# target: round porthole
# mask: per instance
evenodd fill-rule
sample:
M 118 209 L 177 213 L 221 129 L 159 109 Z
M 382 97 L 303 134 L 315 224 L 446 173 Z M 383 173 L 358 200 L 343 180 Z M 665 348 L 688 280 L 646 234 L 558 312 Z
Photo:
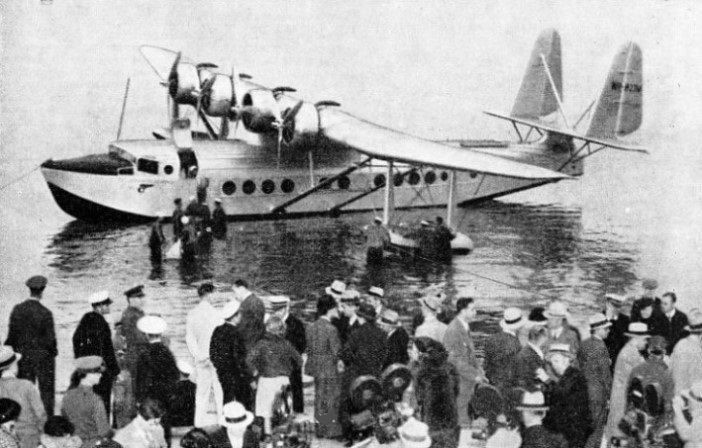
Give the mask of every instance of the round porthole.
M 337 181 L 338 187 L 341 189 L 345 190 L 349 189 L 351 182 L 348 176 L 341 176 Z
M 394 180 L 393 182 L 395 187 L 398 187 L 402 185 L 404 176 L 402 174 L 398 173 L 394 175 Z
M 171 165 L 166 165 L 164 168 L 164 172 L 167 176 L 168 175 L 172 174 L 174 169 L 173 168 Z
M 447 181 L 449 176 L 447 172 L 442 172 L 440 177 L 442 181 Z
M 473 179 L 477 177 L 479 175 L 475 172 L 471 172 L 473 171 L 469 172 L 471 178 Z
M 409 184 L 413 185 L 417 185 L 420 181 L 421 177 L 418 172 L 412 170 L 408 176 L 408 180 Z
M 222 191 L 225 195 L 229 196 L 235 193 L 236 189 L 236 184 L 232 181 L 227 181 L 223 183 L 222 187 Z
M 253 181 L 249 180 L 245 181 L 242 187 L 243 192 L 248 195 L 253 194 L 256 190 L 256 185 Z
M 386 182 L 386 178 L 384 174 L 379 174 L 375 176 L 374 181 L 374 185 L 377 187 L 384 186 Z
M 289 179 L 284 179 L 281 184 L 281 190 L 285 193 L 290 193 L 294 190 L 295 186 L 295 182 Z
M 271 194 L 275 189 L 275 182 L 269 179 L 262 182 L 261 188 L 262 190 L 265 194 Z
M 429 171 L 425 174 L 424 179 L 426 184 L 433 184 L 436 180 L 436 176 L 435 172 L 431 171 Z

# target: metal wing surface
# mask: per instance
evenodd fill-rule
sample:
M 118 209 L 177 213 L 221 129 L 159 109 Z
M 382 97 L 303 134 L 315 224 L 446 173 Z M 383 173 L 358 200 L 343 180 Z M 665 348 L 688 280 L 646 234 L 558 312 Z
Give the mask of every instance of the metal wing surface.
M 536 166 L 512 161 L 466 148 L 456 148 L 416 137 L 373 123 L 337 109 L 323 107 L 320 111 L 321 131 L 325 137 L 338 144 L 343 145 L 371 157 L 383 160 L 419 165 L 433 166 L 447 169 L 476 172 L 521 179 L 540 180 L 555 180 L 571 178 L 567 174 Z

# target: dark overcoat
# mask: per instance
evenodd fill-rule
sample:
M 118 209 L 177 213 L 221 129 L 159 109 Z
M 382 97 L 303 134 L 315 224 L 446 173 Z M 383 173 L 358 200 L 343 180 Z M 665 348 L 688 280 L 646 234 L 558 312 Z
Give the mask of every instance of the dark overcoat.
M 537 389 L 542 383 L 537 379 L 536 374 L 537 369 L 546 367 L 545 361 L 539 355 L 530 345 L 525 345 L 516 356 L 513 377 L 513 387 L 518 387 L 530 391 Z
M 114 378 L 119 374 L 120 370 L 116 358 L 112 341 L 112 335 L 108 324 L 103 316 L 99 312 L 92 311 L 84 315 L 75 331 L 73 335 L 73 343 L 74 357 L 77 358 L 85 356 L 99 356 L 103 358 L 107 373 Z
M 226 428 L 221 426 L 210 426 L 202 429 L 207 433 L 214 448 L 232 448 L 232 444 L 229 440 L 228 434 Z M 243 437 L 243 444 L 240 448 L 259 448 L 260 444 L 260 437 L 254 432 L 250 426 L 245 431 Z
M 612 325 L 609 334 L 604 340 L 605 344 L 607 348 L 611 363 L 611 367 L 610 369 L 613 373 L 617 358 L 620 352 L 629 339 L 625 334 L 628 330 L 630 319 L 627 315 L 620 313 L 616 319 L 611 320 Z
M 594 427 L 600 427 L 606 424 L 608 400 L 611 394 L 612 376 L 609 354 L 603 340 L 593 336 L 583 342 L 578 353 L 579 365 L 585 377 L 587 382 L 590 406 Z
M 679 340 L 689 335 L 685 328 L 688 324 L 688 316 L 683 312 L 676 309 L 672 319 L 669 319 L 665 316 L 666 321 L 665 332 L 664 336 L 668 342 L 667 349 L 667 353 L 669 356 L 672 352 L 674 347 Z
M 512 385 L 517 355 L 521 349 L 521 345 L 517 336 L 503 331 L 489 337 L 485 343 L 485 359 L 484 363 L 486 376 L 492 385 L 503 391 Z
M 240 309 L 241 319 L 237 327 L 244 340 L 245 346 L 248 351 L 262 338 L 265 331 L 264 316 L 265 318 L 265 307 L 262 300 L 252 292 L 247 298 L 242 301 Z
M 172 392 L 175 388 L 180 378 L 180 374 L 174 356 L 166 346 L 159 342 L 154 342 L 144 346 L 138 358 L 138 363 L 139 367 L 137 372 L 136 387 L 136 393 L 137 401 L 142 402 L 147 397 L 158 399 L 167 407 L 169 403 L 169 398 Z
M 425 359 L 421 362 L 416 379 L 416 398 L 421 411 L 422 421 L 428 425 L 430 432 L 445 429 L 455 429 L 458 425 L 457 406 L 456 401 L 459 391 L 459 375 L 457 369 L 444 358 L 443 362 L 439 360 L 429 360 Z
M 585 377 L 580 370 L 570 366 L 557 382 L 548 384 L 546 391 L 547 404 L 551 407 L 546 414 L 543 423 L 546 428 L 563 435 L 571 448 L 583 448 L 592 430 L 592 421 L 589 404 L 587 384 Z
M 386 333 L 377 327 L 374 322 L 367 322 L 351 334 L 347 342 L 343 347 L 340 354 L 340 358 L 344 363 L 347 369 L 347 373 L 351 381 L 355 378 L 362 375 L 370 375 L 378 377 L 380 374 L 387 355 Z
M 387 339 L 387 356 L 383 366 L 383 370 L 394 363 L 408 364 L 409 360 L 408 347 L 409 341 L 409 337 L 406 331 L 402 327 L 398 327 Z
M 139 353 L 144 346 L 149 343 L 146 335 L 137 328 L 137 323 L 140 318 L 144 317 L 145 314 L 143 310 L 129 305 L 124 311 L 121 319 L 122 333 L 125 337 L 127 346 L 125 360 L 125 365 L 132 375 L 132 379 L 136 379 L 137 369 L 137 361 Z
M 241 402 L 250 411 L 253 407 L 253 395 L 250 385 L 253 380 L 252 374 L 246 364 L 246 349 L 244 339 L 238 328 L 228 323 L 225 323 L 215 328 L 210 343 L 210 359 L 214 366 L 223 389 L 225 403 L 234 400 Z
M 285 320 L 286 326 L 286 331 L 285 338 L 291 343 L 298 353 L 303 354 L 306 349 L 306 340 L 305 327 L 304 323 L 293 315 L 289 314 Z M 300 365 L 294 369 L 290 377 L 291 386 L 293 401 L 293 410 L 301 414 L 304 410 L 304 403 L 302 377 L 302 366 Z
M 568 444 L 564 437 L 560 434 L 554 433 L 548 430 L 543 425 L 536 425 L 524 429 L 522 433 L 522 443 L 521 448 L 568 448 Z
M 349 337 L 351 333 L 361 327 L 361 325 L 358 319 L 355 320 L 353 324 L 350 324 L 349 316 L 343 315 L 338 318 L 332 320 L 332 322 L 337 329 L 341 343 L 345 344 Z

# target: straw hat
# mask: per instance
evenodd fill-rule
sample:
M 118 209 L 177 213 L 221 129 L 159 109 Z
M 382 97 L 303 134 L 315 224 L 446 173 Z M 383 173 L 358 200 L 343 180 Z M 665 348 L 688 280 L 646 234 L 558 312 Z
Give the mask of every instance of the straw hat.
M 605 294 L 605 299 L 611 303 L 616 306 L 622 306 L 626 301 L 626 297 L 622 295 L 609 293 L 611 294 Z
M 21 353 L 16 353 L 11 346 L 5 346 L 0 347 L 0 371 L 4 370 L 8 368 L 16 362 L 18 362 L 22 357 Z
M 629 324 L 627 331 L 625 335 L 629 337 L 649 337 L 650 335 L 647 324 L 640 322 L 634 322 Z
M 224 405 L 223 410 L 223 416 L 220 425 L 231 428 L 244 428 L 250 425 L 254 421 L 254 416 L 251 412 L 247 411 L 241 403 L 236 401 L 232 401 Z
M 505 309 L 503 313 L 503 319 L 499 323 L 500 327 L 504 330 L 515 330 L 521 328 L 524 324 L 524 320 L 522 315 L 522 311 L 518 308 L 514 307 L 510 307 Z
M 371 286 L 368 291 L 371 296 L 379 297 L 380 298 L 384 297 L 384 291 L 381 287 Z
M 391 327 L 396 328 L 401 326 L 401 323 L 399 321 L 399 315 L 395 310 L 386 309 L 382 311 L 380 316 L 379 323 Z
M 571 350 L 570 344 L 555 343 L 550 345 L 546 357 L 549 361 L 554 355 L 561 355 L 571 359 L 575 359 L 575 354 Z
M 689 325 L 685 327 L 685 330 L 692 334 L 702 334 L 702 311 L 696 308 L 692 310 L 688 315 L 688 319 Z
M 346 284 L 343 282 L 338 280 L 334 280 L 331 285 L 325 289 L 326 294 L 339 298 L 346 290 Z
M 548 318 L 558 318 L 556 317 L 567 318 L 568 316 L 568 309 L 564 302 L 560 301 L 554 301 L 549 304 L 548 309 L 544 312 L 544 316 Z
M 429 430 L 428 425 L 415 419 L 414 417 L 410 417 L 403 425 L 398 428 L 398 433 L 404 448 L 428 448 L 431 444 L 431 439 L 429 436 Z
M 597 313 L 589 317 L 589 324 L 592 331 L 598 328 L 604 328 L 611 327 L 612 323 L 608 320 L 604 314 L 601 313 Z
M 522 395 L 520 403 L 514 408 L 521 411 L 546 411 L 550 408 L 545 405 L 545 399 L 542 391 L 527 392 L 529 391 L 525 391 Z

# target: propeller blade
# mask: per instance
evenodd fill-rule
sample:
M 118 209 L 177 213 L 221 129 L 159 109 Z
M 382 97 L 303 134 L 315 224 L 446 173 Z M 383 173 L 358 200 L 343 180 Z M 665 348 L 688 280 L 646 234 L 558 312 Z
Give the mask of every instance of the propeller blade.
M 277 168 L 280 169 L 281 151 L 282 142 L 283 136 L 283 126 L 279 126 L 278 128 L 277 149 Z
M 173 64 L 170 71 L 168 79 L 168 86 L 169 94 L 173 97 L 177 94 L 178 77 L 177 68 L 181 60 L 182 52 L 179 51 Z
M 283 133 L 283 139 L 287 145 L 292 141 L 294 136 L 295 124 L 295 118 L 301 109 L 304 103 L 301 99 L 293 108 L 286 110 L 283 119 L 282 131 Z
M 225 116 L 221 118 L 220 133 L 220 139 L 223 139 L 222 140 L 227 138 L 229 133 L 229 118 Z

